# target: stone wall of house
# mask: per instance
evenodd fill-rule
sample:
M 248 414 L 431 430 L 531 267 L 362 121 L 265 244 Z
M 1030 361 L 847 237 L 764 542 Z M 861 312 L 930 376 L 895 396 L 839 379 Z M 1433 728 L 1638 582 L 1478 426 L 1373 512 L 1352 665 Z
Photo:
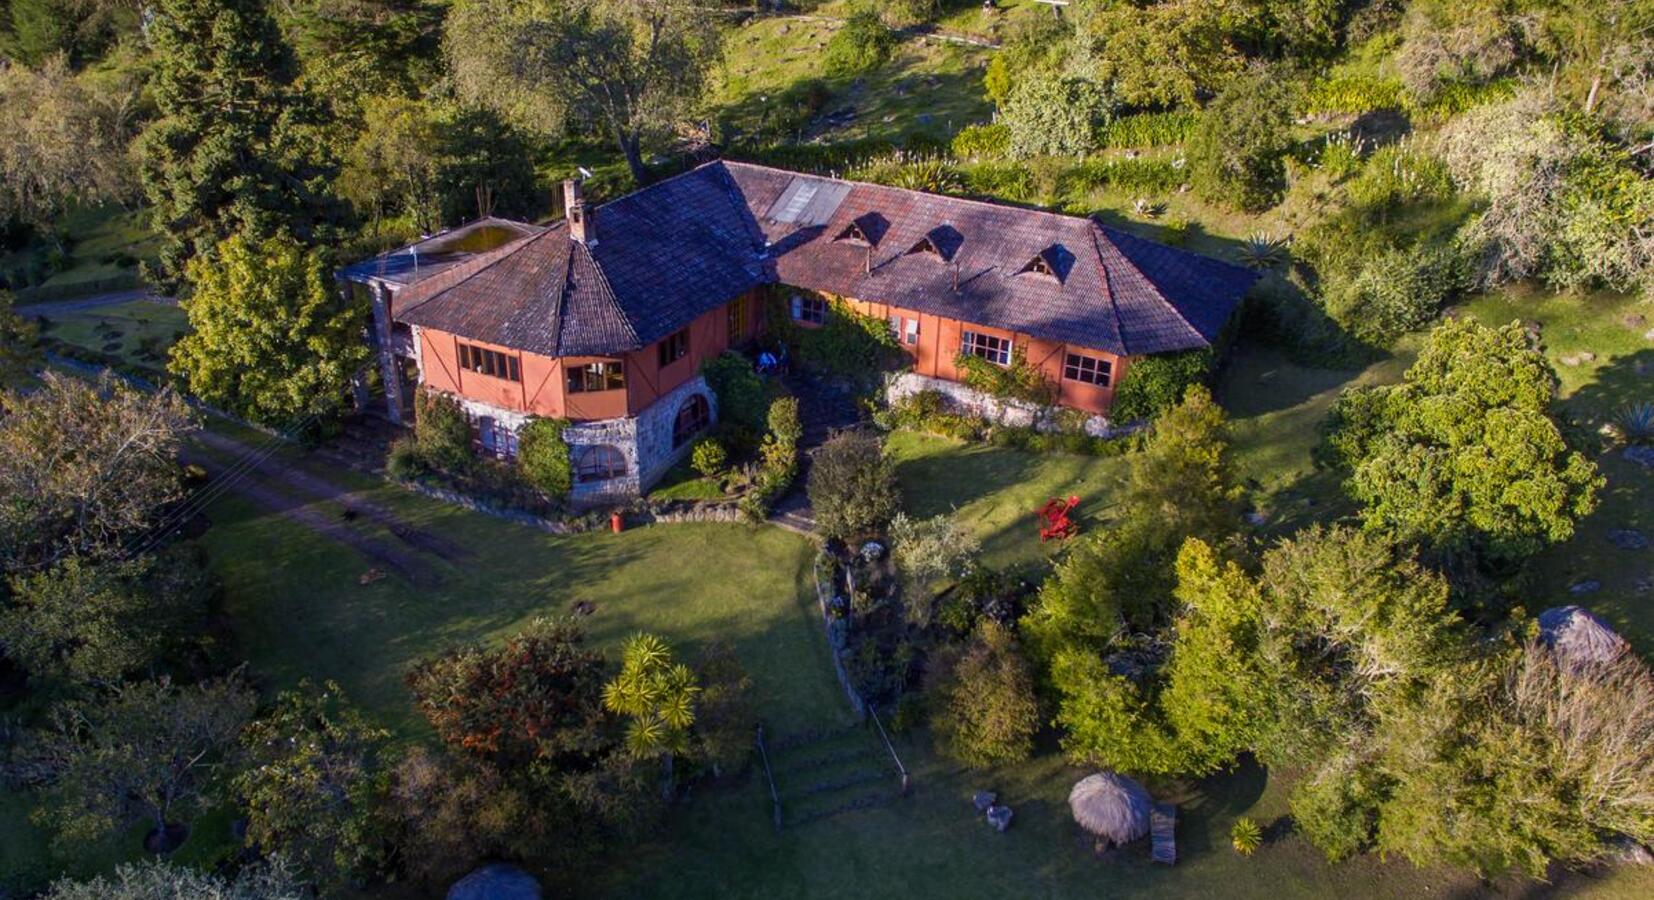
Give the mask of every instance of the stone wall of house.
M 637 416 L 573 423 L 565 429 L 563 437 L 569 448 L 571 463 L 577 464 L 582 449 L 603 445 L 614 447 L 625 458 L 627 475 L 601 482 L 576 482 L 571 488 L 571 500 L 577 508 L 619 502 L 638 497 L 690 451 L 692 442 L 676 448 L 672 447 L 673 431 L 679 409 L 696 394 L 706 398 L 712 423 L 718 420 L 717 398 L 702 376 L 698 375 L 660 398 Z M 482 402 L 450 394 L 472 419 L 491 416 L 497 430 L 517 434 L 533 416 L 528 413 L 504 409 Z
M 976 416 L 993 423 L 1010 427 L 1032 428 L 1044 432 L 1060 430 L 1059 407 L 1047 407 L 1025 401 L 995 397 L 960 383 L 904 371 L 890 378 L 886 386 L 886 401 L 892 403 L 927 390 L 941 394 L 949 407 L 956 412 Z M 1088 418 L 1084 425 L 1085 432 L 1092 437 L 1113 437 L 1122 432 L 1112 427 L 1108 416 L 1096 415 Z
M 691 396 L 699 394 L 706 399 L 710 413 L 710 422 L 718 422 L 718 408 L 716 396 L 702 376 L 697 375 L 660 398 L 636 417 L 636 436 L 638 468 L 642 487 L 646 488 L 655 482 L 690 451 L 691 442 L 677 448 L 672 447 L 673 430 L 678 412 Z

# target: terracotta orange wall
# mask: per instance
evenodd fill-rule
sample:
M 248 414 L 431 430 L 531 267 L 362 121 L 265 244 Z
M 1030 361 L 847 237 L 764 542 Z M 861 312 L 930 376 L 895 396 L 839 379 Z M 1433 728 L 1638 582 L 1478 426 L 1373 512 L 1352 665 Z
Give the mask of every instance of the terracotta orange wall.
M 1060 405 L 1096 414 L 1105 414 L 1111 406 L 1114 390 L 1131 359 L 1100 350 L 1038 339 L 1024 334 L 909 310 L 888 304 L 846 299 L 850 306 L 863 314 L 886 319 L 892 314 L 920 321 L 917 345 L 902 345 L 914 360 L 914 372 L 951 381 L 962 381 L 962 374 L 954 362 L 960 350 L 963 330 L 1012 339 L 1015 347 L 1022 349 L 1028 362 L 1042 371 L 1058 389 L 1057 401 Z M 1108 360 L 1112 367 L 1111 385 L 1106 388 L 1063 378 L 1064 358 L 1070 350 L 1076 353 Z
M 640 412 L 656 399 L 692 378 L 706 360 L 754 336 L 759 326 L 762 300 L 756 291 L 749 295 L 740 329 L 731 335 L 727 304 L 696 318 L 689 326 L 689 354 L 662 369 L 658 362 L 658 343 L 624 355 L 626 386 L 624 390 L 568 393 L 566 389 L 566 369 L 614 357 L 547 357 L 427 329 L 418 330 L 423 383 L 433 389 L 448 392 L 501 408 L 578 421 L 619 417 Z M 457 347 L 460 341 L 520 358 L 521 384 L 459 368 Z

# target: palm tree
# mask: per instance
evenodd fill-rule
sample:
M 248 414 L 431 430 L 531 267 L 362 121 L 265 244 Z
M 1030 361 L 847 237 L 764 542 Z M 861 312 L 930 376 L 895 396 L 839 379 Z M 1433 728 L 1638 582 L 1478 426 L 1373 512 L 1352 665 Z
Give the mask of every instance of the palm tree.
M 637 759 L 660 756 L 663 769 L 662 797 L 668 801 L 672 797 L 674 756 L 688 750 L 690 729 L 695 720 L 694 698 L 701 690 L 690 667 L 673 661 L 671 650 L 664 641 L 654 635 L 639 633 L 627 641 L 623 651 L 621 673 L 603 688 L 603 703 L 606 709 L 629 718 L 625 741 L 627 751 Z
M 1262 845 L 1262 830 L 1257 822 L 1248 817 L 1240 817 L 1234 824 L 1231 831 L 1231 839 L 1233 848 L 1243 856 L 1250 856 Z

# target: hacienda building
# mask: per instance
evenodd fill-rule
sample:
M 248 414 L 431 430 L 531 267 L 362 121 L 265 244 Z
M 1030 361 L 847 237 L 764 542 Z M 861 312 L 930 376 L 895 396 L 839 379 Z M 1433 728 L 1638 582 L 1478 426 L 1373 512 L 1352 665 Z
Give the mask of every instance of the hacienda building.
M 1136 237 L 1083 218 L 717 160 L 597 207 L 585 203 L 578 182 L 564 182 L 565 219 L 545 227 L 488 218 L 342 270 L 347 285 L 372 303 L 374 335 L 389 418 L 405 422 L 418 387 L 455 396 L 471 417 L 479 452 L 514 458 L 517 430 L 532 417 L 567 418 L 577 502 L 636 495 L 659 478 L 717 416 L 716 399 L 699 373 L 703 361 L 759 336 L 766 294 L 779 290 L 788 313 L 802 328 L 818 325 L 834 312 L 829 297 L 885 320 L 913 360 L 906 387 L 934 386 L 961 397 L 960 353 L 1008 366 L 1017 352 L 1056 384 L 1058 405 L 1105 417 L 1116 386 L 1135 358 L 1210 346 L 1236 310 L 1255 277 L 1239 267 Z

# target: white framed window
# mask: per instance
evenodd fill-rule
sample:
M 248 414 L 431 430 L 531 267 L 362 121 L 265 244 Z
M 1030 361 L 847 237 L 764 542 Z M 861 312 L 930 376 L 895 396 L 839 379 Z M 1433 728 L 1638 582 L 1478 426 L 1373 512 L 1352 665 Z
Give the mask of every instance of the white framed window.
M 911 346 L 918 344 L 919 328 L 919 319 L 892 314 L 889 318 L 890 333 L 900 343 Z
M 966 330 L 962 334 L 961 353 L 979 357 L 1001 366 L 1009 366 L 1011 359 L 1012 343 L 1010 339 Z

